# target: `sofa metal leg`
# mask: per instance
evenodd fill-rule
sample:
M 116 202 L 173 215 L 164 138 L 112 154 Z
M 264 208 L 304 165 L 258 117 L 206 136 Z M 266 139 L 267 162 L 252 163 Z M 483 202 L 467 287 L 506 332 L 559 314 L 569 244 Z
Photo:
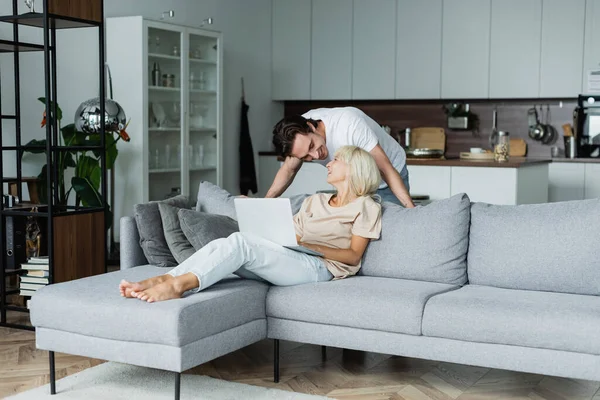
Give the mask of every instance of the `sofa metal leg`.
M 274 343 L 274 382 L 277 383 L 279 382 L 279 340 L 275 338 Z
M 175 400 L 179 400 L 180 398 L 180 388 L 181 378 L 181 374 L 179 371 L 177 374 L 176 372 L 175 389 Z
M 50 376 L 50 389 L 51 395 L 55 395 L 56 394 L 55 375 L 55 363 L 54 352 L 50 350 L 49 354 L 49 358 Z
M 327 347 L 325 346 L 321 346 L 322 357 L 322 361 L 325 362 L 327 358 Z

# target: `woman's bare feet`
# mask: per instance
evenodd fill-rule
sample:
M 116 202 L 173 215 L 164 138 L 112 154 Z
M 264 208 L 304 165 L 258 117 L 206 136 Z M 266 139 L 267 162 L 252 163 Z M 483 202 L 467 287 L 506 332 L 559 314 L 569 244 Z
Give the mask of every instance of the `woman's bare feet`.
M 154 302 L 180 298 L 187 291 L 199 286 L 198 278 L 193 273 L 188 273 L 177 277 L 169 279 L 159 284 L 142 291 L 134 294 L 138 299 L 151 303 Z
M 168 280 L 174 278 L 170 275 L 167 274 L 154 277 L 138 282 L 131 282 L 124 280 L 121 281 L 119 288 L 121 296 L 128 298 L 134 298 L 142 291 L 150 288 L 154 286 L 162 283 Z

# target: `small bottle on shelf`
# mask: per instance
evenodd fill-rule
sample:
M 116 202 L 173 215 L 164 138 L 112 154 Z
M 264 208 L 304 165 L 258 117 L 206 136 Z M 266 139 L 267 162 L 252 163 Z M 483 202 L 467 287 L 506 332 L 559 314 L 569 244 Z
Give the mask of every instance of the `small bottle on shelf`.
M 509 137 L 509 133 L 504 131 L 498 131 L 498 141 L 494 148 L 494 157 L 495 161 L 500 162 L 507 162 L 509 159 L 509 143 L 510 145 Z

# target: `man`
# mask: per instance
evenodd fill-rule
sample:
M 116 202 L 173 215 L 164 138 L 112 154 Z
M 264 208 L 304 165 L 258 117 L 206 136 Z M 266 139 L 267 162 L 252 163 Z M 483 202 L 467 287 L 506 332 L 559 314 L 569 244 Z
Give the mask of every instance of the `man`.
M 265 197 L 278 197 L 289 187 L 303 162 L 312 161 L 325 166 L 338 148 L 347 145 L 355 145 L 369 152 L 374 157 L 382 176 L 382 181 L 377 192 L 383 200 L 400 204 L 408 208 L 414 207 L 409 191 L 408 172 L 406 168 L 406 155 L 402 147 L 376 122 L 359 109 L 352 107 L 341 107 L 339 108 L 323 108 L 312 110 L 300 116 L 292 116 L 284 118 L 275 125 L 273 132 L 273 142 L 276 152 L 285 159 Z

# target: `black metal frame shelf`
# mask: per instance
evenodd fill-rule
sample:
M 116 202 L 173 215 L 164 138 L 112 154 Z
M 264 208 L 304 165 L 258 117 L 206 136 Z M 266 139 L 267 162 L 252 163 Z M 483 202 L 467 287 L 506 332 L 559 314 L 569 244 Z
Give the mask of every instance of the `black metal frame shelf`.
M 9 286 L 10 282 L 7 278 L 23 274 L 25 270 L 18 269 L 19 265 L 9 269 L 7 265 L 6 223 L 8 218 L 32 216 L 46 218 L 48 269 L 48 282 L 53 285 L 55 276 L 54 253 L 54 217 L 101 212 L 107 213 L 107 199 L 106 140 L 105 135 L 100 135 L 100 145 L 59 146 L 60 132 L 56 118 L 50 118 L 45 131 L 46 146 L 23 145 L 21 139 L 20 52 L 43 52 L 44 78 L 45 78 L 44 95 L 46 101 L 46 115 L 57 115 L 57 51 L 56 30 L 62 29 L 98 27 L 99 99 L 106 99 L 105 82 L 104 17 L 101 6 L 99 20 L 95 21 L 49 13 L 49 0 L 43 0 L 43 13 L 18 14 L 18 0 L 12 0 L 12 15 L 0 16 L 0 22 L 12 24 L 13 40 L 0 40 L 0 53 L 14 53 L 15 109 L 14 115 L 2 115 L 2 103 L 0 98 L 0 175 L 3 183 L 16 183 L 17 197 L 22 200 L 22 186 L 24 182 L 20 153 L 27 150 L 36 150 L 45 153 L 47 166 L 45 179 L 48 204 L 29 204 L 23 203 L 11 208 L 4 208 L 4 202 L 0 203 L 0 327 L 35 330 L 32 326 L 7 321 L 7 311 L 29 313 L 28 308 L 8 303 L 7 295 L 20 295 L 20 289 Z M 100 193 L 103 207 L 81 207 L 58 204 L 58 171 L 56 167 L 57 156 L 64 151 L 97 151 L 100 155 L 101 182 Z M 39 27 L 43 30 L 43 44 L 25 43 L 19 41 L 19 26 Z M 4 151 L 16 151 L 16 177 L 4 177 L 4 166 L 3 161 Z M 11 146 L 4 146 L 2 120 L 14 120 L 16 138 Z M 100 106 L 100 114 L 105 115 L 105 104 L 102 100 Z M 103 117 L 100 122 L 100 132 L 105 131 L 105 122 Z M 34 207 L 38 207 L 41 211 L 30 211 Z M 103 250 L 107 254 L 106 241 Z
M 101 25 L 100 22 L 83 19 L 57 15 L 56 14 L 48 13 L 49 25 L 54 29 L 68 29 L 90 27 L 97 27 Z M 38 27 L 42 28 L 44 23 L 44 13 L 31 13 L 27 13 L 18 15 L 4 16 L 0 17 L 0 22 L 4 22 L 16 24 L 33 27 Z
M 8 53 L 19 52 L 44 51 L 44 46 L 37 44 L 20 42 L 16 41 L 0 40 L 0 53 L 3 53 L 10 52 Z

